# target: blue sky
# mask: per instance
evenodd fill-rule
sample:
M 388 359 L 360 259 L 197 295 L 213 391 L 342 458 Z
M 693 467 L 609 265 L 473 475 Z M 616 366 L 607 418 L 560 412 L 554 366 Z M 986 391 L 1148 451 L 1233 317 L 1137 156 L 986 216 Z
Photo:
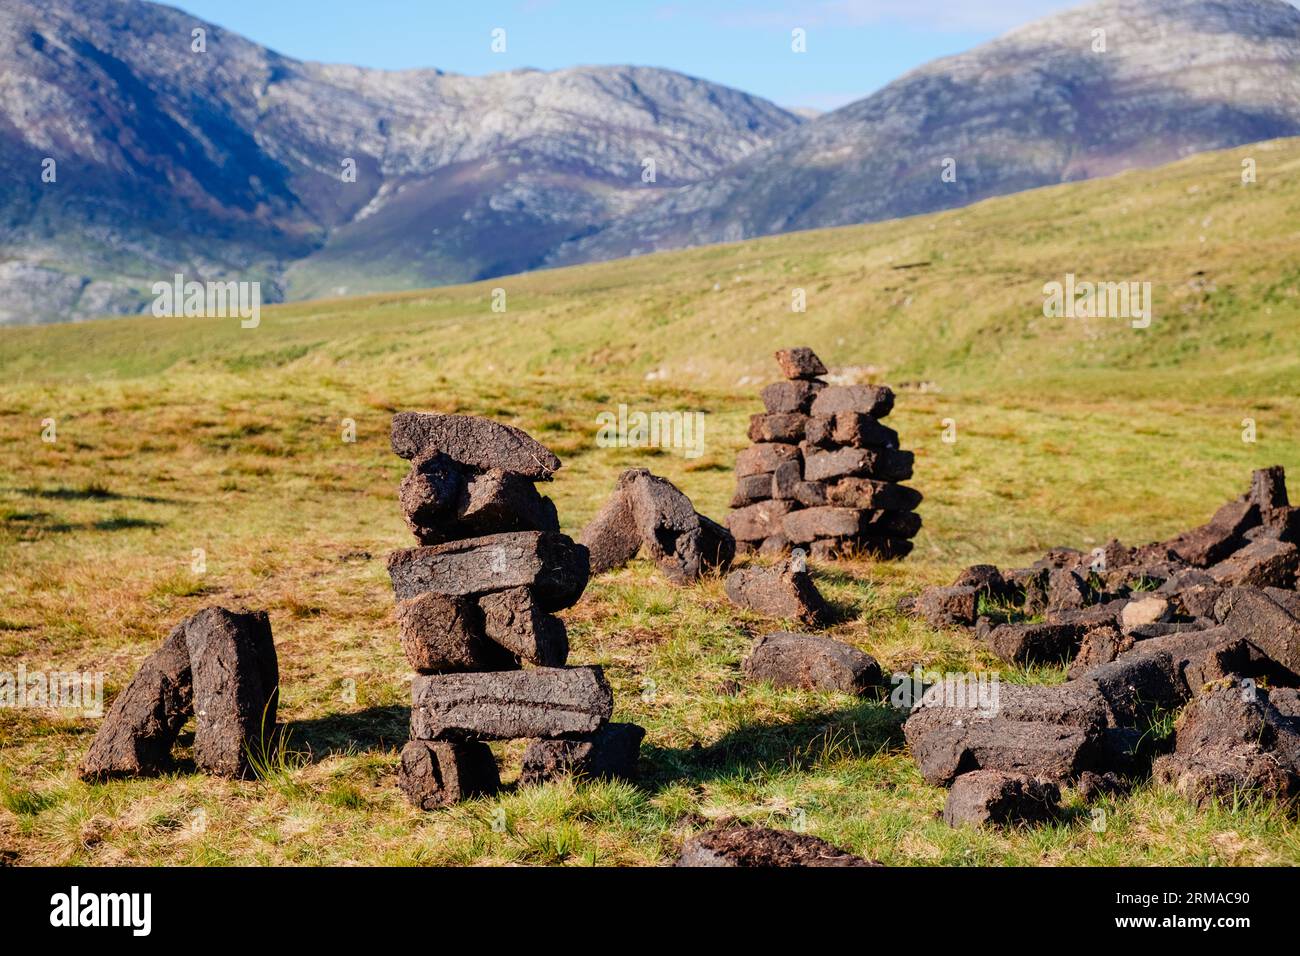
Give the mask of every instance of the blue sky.
M 939 56 L 960 52 L 1041 15 L 1076 5 L 1079 0 L 806 0 L 800 3 L 765 0 L 467 0 L 173 0 L 173 5 L 295 58 L 387 68 L 433 67 L 473 75 L 523 67 L 551 69 L 584 64 L 635 64 L 665 67 L 732 86 L 791 107 L 834 108 L 868 94 L 910 69 Z M 807 31 L 807 53 L 791 53 L 791 30 L 797 26 Z M 506 53 L 491 53 L 490 34 L 496 26 L 506 29 Z

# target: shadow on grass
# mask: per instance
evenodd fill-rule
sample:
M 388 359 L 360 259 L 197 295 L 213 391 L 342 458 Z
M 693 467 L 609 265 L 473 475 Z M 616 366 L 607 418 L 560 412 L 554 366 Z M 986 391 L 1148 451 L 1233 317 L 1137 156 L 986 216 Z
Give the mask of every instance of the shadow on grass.
M 860 585 L 864 583 L 862 578 L 852 571 L 825 561 L 817 561 L 809 560 L 809 567 L 815 582 L 819 582 L 837 586 Z
M 372 706 L 355 713 L 335 714 L 309 719 L 289 722 L 283 730 L 290 750 L 303 753 L 312 762 L 318 762 L 332 756 L 374 751 L 384 752 L 400 748 L 410 737 L 410 709 L 409 705 Z
M 808 771 L 815 766 L 844 759 L 864 759 L 903 745 L 902 725 L 908 714 L 884 701 L 864 701 L 847 708 L 819 713 L 798 721 L 783 723 L 754 723 L 734 730 L 705 747 L 667 748 L 643 745 L 641 785 L 652 792 L 677 783 L 695 784 L 750 775 Z
M 60 520 L 49 512 L 33 511 L 9 513 L 3 521 L 25 531 L 47 533 L 67 533 L 91 531 L 114 531 L 147 528 L 152 529 L 162 528 L 166 524 L 154 520 L 123 516 L 115 516 L 91 522 L 81 522 L 73 523 Z
M 639 785 L 652 793 L 681 782 L 692 785 L 738 776 L 805 771 L 818 765 L 844 759 L 862 759 L 903 745 L 902 724 L 907 714 L 884 701 L 864 701 L 849 707 L 820 713 L 790 723 L 755 723 L 736 729 L 706 747 L 666 748 L 643 744 Z M 289 749 L 315 764 L 331 756 L 399 750 L 409 737 L 410 709 L 407 705 L 374 706 L 355 713 L 337 714 L 291 722 L 284 728 Z
M 857 620 L 862 615 L 862 610 L 857 603 L 840 600 L 823 595 L 823 600 L 829 610 L 825 620 L 821 623 L 820 627 L 827 628 Z
M 181 503 L 179 499 L 145 495 L 130 495 L 117 493 L 99 485 L 91 484 L 78 488 L 64 486 L 48 489 L 31 487 L 17 488 L 7 488 L 2 490 L 25 496 L 50 500 L 77 501 L 97 500 L 102 501 L 131 501 L 152 504 L 174 504 Z

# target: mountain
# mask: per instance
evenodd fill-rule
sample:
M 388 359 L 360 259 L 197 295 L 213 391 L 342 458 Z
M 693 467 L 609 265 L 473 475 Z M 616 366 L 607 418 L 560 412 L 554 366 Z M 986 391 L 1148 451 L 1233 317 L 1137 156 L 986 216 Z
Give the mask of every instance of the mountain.
M 1281 0 L 1104 0 L 1040 20 L 964 54 L 935 61 L 900 78 L 873 95 L 793 129 L 709 179 L 682 188 L 597 233 L 568 242 L 549 261 L 553 264 L 573 263 L 805 229 L 884 220 L 960 206 L 992 196 L 1160 164 L 1194 153 L 1300 133 L 1300 10 Z M 945 159 L 955 160 L 955 181 L 941 177 Z M 1094 51 L 1097 30 L 1104 31 L 1104 52 Z
M 642 67 L 596 67 L 464 77 L 433 70 L 385 71 L 295 61 L 172 8 L 131 0 L 4 0 L 0 16 L 0 321 L 50 320 L 138 310 L 151 300 L 150 285 L 183 270 L 189 277 L 259 279 L 269 299 L 470 280 L 533 268 L 561 242 L 632 212 L 664 191 L 703 179 L 802 122 L 799 117 L 759 98 L 669 71 Z M 54 182 L 42 179 L 46 159 L 54 159 Z M 205 30 L 203 51 L 194 50 L 193 30 Z M 643 182 L 646 159 L 654 159 L 654 180 Z M 344 181 L 347 162 L 355 163 L 355 182 Z
M 136 0 L 5 0 L 0 9 L 0 322 L 45 321 L 142 310 L 152 300 L 151 285 L 182 271 L 191 279 L 258 279 L 268 302 L 472 281 L 534 269 L 804 229 L 883 220 L 960 206 L 996 195 L 1160 164 L 1196 152 L 1300 134 L 1300 11 L 1281 0 L 1106 0 L 1046 18 L 974 50 L 924 66 L 861 101 L 808 120 L 754 96 L 664 70 L 639 67 L 588 67 L 464 77 L 433 70 L 385 71 L 295 61 L 177 10 Z M 194 29 L 206 30 L 204 52 L 191 48 Z M 55 182 L 41 179 L 46 159 L 57 162 Z M 947 159 L 955 163 L 952 182 L 941 176 Z

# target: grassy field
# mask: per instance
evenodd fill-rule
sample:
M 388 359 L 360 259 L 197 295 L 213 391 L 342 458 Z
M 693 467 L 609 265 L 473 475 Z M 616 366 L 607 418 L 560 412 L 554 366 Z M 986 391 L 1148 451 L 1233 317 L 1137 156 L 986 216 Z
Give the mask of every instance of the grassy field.
M 811 344 L 831 366 L 899 389 L 893 424 L 916 454 L 925 528 L 906 563 L 816 566 L 817 582 L 839 611 L 830 633 L 875 654 L 887 671 L 998 668 L 965 634 L 935 631 L 893 612 L 894 601 L 977 561 L 1024 564 L 1053 544 L 1141 543 L 1203 521 L 1221 502 L 1244 491 L 1251 468 L 1278 463 L 1300 475 L 1300 139 L 1196 157 L 1168 168 L 1033 192 L 913 220 L 795 235 L 435 290 L 273 307 L 255 330 L 225 319 L 124 319 L 73 326 L 0 330 L 0 669 L 103 671 L 114 694 L 178 619 L 209 603 L 267 608 L 276 635 L 290 747 L 260 780 L 229 783 L 183 772 L 161 779 L 87 786 L 74 773 L 97 723 L 54 711 L 0 708 L 0 859 L 25 864 L 662 864 L 691 832 L 725 818 L 794 825 L 887 864 L 1300 864 L 1300 827 L 1271 805 L 1197 810 L 1152 785 L 1106 802 L 1103 829 L 1070 793 L 1066 818 L 1049 828 L 999 833 L 947 829 L 937 818 L 946 791 L 923 784 L 901 740 L 901 715 L 884 703 L 758 687 L 729 691 L 751 638 L 779 625 L 729 607 L 717 578 L 683 590 L 666 585 L 645 561 L 595 580 L 567 618 L 575 663 L 602 663 L 616 691 L 616 716 L 649 728 L 638 785 L 553 783 L 426 814 L 408 807 L 395 788 L 396 752 L 405 738 L 410 673 L 398 644 L 383 556 L 410 543 L 395 498 L 405 464 L 387 449 L 388 418 L 404 408 L 480 414 L 520 424 L 565 461 L 550 490 L 567 531 L 577 533 L 626 467 L 642 464 L 678 483 L 708 515 L 725 518 L 734 462 L 778 346 Z M 1069 273 L 1082 279 L 1151 281 L 1156 304 L 1152 327 L 1134 330 L 1125 319 L 1045 319 L 1042 286 Z M 705 454 L 597 448 L 596 415 L 618 407 L 706 412 Z M 513 780 L 523 745 L 502 745 L 503 777 Z M 1062 680 L 1059 670 L 1005 675 L 1021 681 Z M 1257 161 L 1258 182 L 1241 184 L 1244 158 Z M 491 311 L 492 289 L 505 289 L 507 311 Z M 807 312 L 791 312 L 794 289 L 806 292 Z M 1257 441 L 1243 442 L 1243 420 L 1254 420 Z M 356 442 L 343 442 L 344 419 L 355 421 Z

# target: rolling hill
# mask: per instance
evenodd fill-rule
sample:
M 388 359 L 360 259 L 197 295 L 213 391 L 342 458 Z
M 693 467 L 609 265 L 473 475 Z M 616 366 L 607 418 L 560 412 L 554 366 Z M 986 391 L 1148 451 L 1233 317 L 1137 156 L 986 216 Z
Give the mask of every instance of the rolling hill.
M 580 262 L 791 231 L 881 220 L 962 206 L 987 197 L 1165 163 L 1196 152 L 1300 134 L 1300 10 L 1284 0 L 1100 0 L 1039 20 L 971 51 L 925 64 L 870 96 L 782 134 L 770 144 L 700 182 L 682 187 L 591 236 L 572 240 L 549 260 L 556 263 Z
M 559 243 L 629 211 L 664 189 L 698 180 L 802 121 L 765 100 L 669 71 L 642 67 L 579 67 L 547 73 L 530 69 L 470 78 L 433 69 L 390 72 L 295 61 L 173 8 L 134 0 L 9 0 L 0 12 L 0 323 L 140 312 L 152 283 L 181 269 L 205 280 L 226 277 L 262 281 L 276 299 L 462 281 L 532 268 Z M 644 159 L 655 159 L 654 182 L 642 181 Z M 42 179 L 45 159 L 56 161 L 54 182 Z M 206 31 L 197 50 L 192 31 Z
M 273 301 L 427 287 L 645 252 L 925 213 L 1025 189 L 1157 165 L 1200 151 L 1300 134 L 1300 10 L 1282 0 L 1102 0 L 1041 20 L 967 53 L 925 65 L 863 100 L 810 120 L 732 89 L 664 70 L 641 67 L 579 67 L 547 73 L 529 69 L 472 78 L 428 70 L 390 72 L 296 61 L 176 10 L 137 0 L 9 0 L 0 17 L 0 323 L 47 321 L 142 310 L 153 284 L 183 270 L 190 278 L 254 280 Z M 204 50 L 192 49 L 192 29 L 206 29 Z M 55 182 L 41 179 L 47 158 L 57 161 Z M 655 162 L 653 182 L 642 181 L 647 159 Z
M 238 320 L 129 318 L 89 327 L 6 330 L 0 338 L 0 366 L 7 382 L 166 375 L 172 368 L 330 368 L 336 371 L 394 366 L 465 378 L 587 374 L 716 387 L 767 374 L 773 344 L 799 338 L 843 365 L 872 366 L 891 382 L 936 380 L 948 389 L 989 384 L 1016 390 L 1048 380 L 1118 378 L 1127 392 L 1182 379 L 1225 394 L 1279 389 L 1295 380 L 1300 241 L 1300 140 L 1283 140 L 1195 157 L 1166 167 L 989 200 L 965 209 L 864 226 L 824 230 L 433 289 L 286 305 L 265 310 L 258 329 L 241 329 Z M 1044 286 L 1069 274 L 1085 279 L 1152 282 L 1155 316 L 1150 329 L 1134 330 L 1126 320 L 1047 319 L 1043 314 Z M 495 288 L 506 291 L 506 313 L 491 311 Z M 791 311 L 796 288 L 807 296 L 807 312 Z M 1244 163 L 1252 164 L 1257 182 L 1242 184 Z
M 593 517 L 624 467 L 648 467 L 677 483 L 706 515 L 725 517 L 738 453 L 778 346 L 811 344 L 842 378 L 887 381 L 899 390 L 891 422 L 914 452 L 925 526 L 906 562 L 813 564 L 818 586 L 836 609 L 828 633 L 873 655 L 886 672 L 996 670 L 1009 682 L 1059 682 L 1063 667 L 1009 668 L 966 634 L 932 628 L 897 610 L 897 600 L 979 561 L 1019 567 L 1052 546 L 1153 541 L 1203 521 L 1260 467 L 1279 463 L 1300 477 L 1300 139 L 1196 156 L 1166 167 L 1037 190 L 913 219 L 788 235 L 438 289 L 275 306 L 250 330 L 231 319 L 131 319 L 0 331 L 0 670 L 103 672 L 111 696 L 181 618 L 211 604 L 267 609 L 276 640 L 287 745 L 254 781 L 217 780 L 183 771 L 157 779 L 86 785 L 75 774 L 97 722 L 75 714 L 0 707 L 0 857 L 21 864 L 653 864 L 671 861 L 683 838 L 723 818 L 805 830 L 888 865 L 1294 865 L 1300 861 L 1300 828 L 1281 806 L 1246 802 L 1200 810 L 1150 780 L 1103 802 L 1104 828 L 1072 791 L 1059 821 L 1027 830 L 950 829 L 939 817 L 946 791 L 925 784 L 899 733 L 900 713 L 885 702 L 746 684 L 739 667 L 754 638 L 777 623 L 730 606 L 717 576 L 685 588 L 670 586 L 647 560 L 597 577 L 565 618 L 575 664 L 601 664 L 615 691 L 616 717 L 648 728 L 638 784 L 561 782 L 503 792 L 432 814 L 410 808 L 396 788 L 397 749 L 409 733 L 410 668 L 399 646 L 384 555 L 411 542 L 396 500 L 405 464 L 388 447 L 391 414 L 409 408 L 485 415 L 524 427 L 564 462 L 548 491 L 570 533 Z M 1124 319 L 1047 318 L 1043 287 L 1070 273 L 1094 281 L 1151 281 L 1155 314 L 1145 330 Z M 618 407 L 704 412 L 704 455 L 599 446 L 597 415 Z M 523 742 L 494 745 L 503 767 L 518 766 Z M 791 312 L 794 289 L 806 291 L 807 312 Z M 506 290 L 507 311 L 492 312 L 493 289 Z

